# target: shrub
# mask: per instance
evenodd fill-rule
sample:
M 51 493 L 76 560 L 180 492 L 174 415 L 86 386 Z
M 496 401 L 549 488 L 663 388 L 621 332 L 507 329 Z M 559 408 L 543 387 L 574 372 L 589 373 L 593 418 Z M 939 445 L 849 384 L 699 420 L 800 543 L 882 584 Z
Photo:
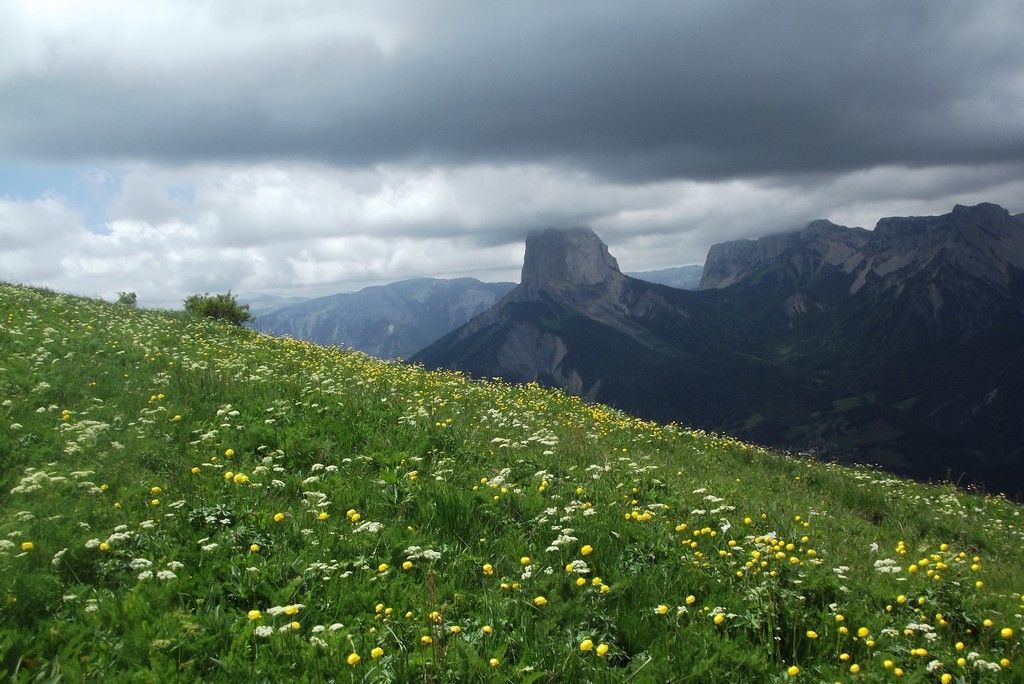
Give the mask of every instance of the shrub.
M 116 304 L 133 307 L 137 307 L 137 294 L 133 291 L 124 291 L 118 293 L 117 297 Z
M 186 313 L 197 316 L 203 316 L 225 321 L 235 325 L 240 325 L 253 319 L 247 304 L 239 304 L 235 296 L 229 292 L 222 294 L 211 295 L 207 293 L 202 295 L 194 294 L 183 300 Z

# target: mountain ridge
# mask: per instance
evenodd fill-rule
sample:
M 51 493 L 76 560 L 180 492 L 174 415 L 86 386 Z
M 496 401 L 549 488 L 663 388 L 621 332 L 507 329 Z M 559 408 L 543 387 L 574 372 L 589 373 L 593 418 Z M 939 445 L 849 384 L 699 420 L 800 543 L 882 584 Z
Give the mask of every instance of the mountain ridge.
M 650 418 L 679 421 L 771 444 L 816 451 L 830 458 L 879 462 L 891 469 L 920 477 L 964 476 L 997 488 L 1024 491 L 1024 476 L 1003 472 L 1024 465 L 1024 454 L 1012 416 L 1024 408 L 1024 274 L 1019 246 L 1024 223 L 996 205 L 961 206 L 940 217 L 884 218 L 881 233 L 815 221 L 794 234 L 719 250 L 718 269 L 709 257 L 703 290 L 688 293 L 622 276 L 596 245 L 588 245 L 587 276 L 580 282 L 531 274 L 531 285 L 515 288 L 494 307 L 412 357 L 428 366 L 463 370 L 473 375 L 542 382 Z M 978 244 L 992 246 L 981 253 L 994 273 L 978 274 Z M 554 243 L 564 250 L 573 242 Z

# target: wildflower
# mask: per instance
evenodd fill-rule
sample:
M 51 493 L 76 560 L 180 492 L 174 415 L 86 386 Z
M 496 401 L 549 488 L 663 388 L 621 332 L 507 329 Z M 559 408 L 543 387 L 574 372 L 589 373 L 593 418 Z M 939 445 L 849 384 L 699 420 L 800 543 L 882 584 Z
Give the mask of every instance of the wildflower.
M 588 652 L 592 650 L 594 646 L 592 639 L 584 639 L 579 645 L 579 650 L 582 652 Z
M 327 520 L 329 518 L 329 514 L 325 511 L 321 511 L 318 515 L 318 520 L 323 521 Z
M 291 621 L 288 626 L 294 631 L 298 631 L 301 627 L 301 623 L 297 621 Z
M 102 542 L 98 545 L 98 549 L 102 552 L 107 552 L 111 549 L 110 545 L 106 542 Z
M 432 638 L 428 635 L 423 635 L 420 639 L 420 643 L 425 646 L 432 644 Z
M 191 468 L 191 473 L 194 474 L 198 474 L 202 471 L 201 470 L 198 466 Z
M 818 635 L 815 631 L 811 630 L 807 630 L 806 635 L 809 639 L 817 639 Z
M 458 625 L 454 625 L 449 628 L 450 633 L 456 635 L 460 633 L 461 633 L 461 627 Z
M 724 623 L 727 617 L 722 613 L 718 613 L 714 615 L 713 621 L 716 626 Z
M 247 612 L 247 617 L 250 621 L 254 621 L 262 619 L 262 614 L 260 610 L 254 609 Z
M 34 549 L 34 543 L 31 541 L 23 541 L 20 546 L 21 550 L 25 553 Z
M 378 572 L 382 573 L 386 573 L 387 572 L 389 568 L 388 564 L 384 563 L 381 563 L 378 567 Z
M 596 648 L 596 653 L 599 657 L 603 657 L 607 653 L 609 649 L 608 645 L 604 643 L 600 643 Z
M 860 668 L 859 664 L 855 663 L 850 666 L 849 671 L 854 674 L 855 674 L 859 673 L 861 668 Z
M 346 659 L 346 663 L 350 666 L 353 667 L 357 666 L 361 662 L 361 658 L 358 654 L 353 652 L 348 655 Z
M 536 596 L 533 600 L 534 605 L 540 607 L 546 605 L 548 601 L 544 596 L 540 595 L 541 596 Z
M 493 566 L 489 563 L 485 563 L 482 567 L 483 574 L 489 576 L 493 575 Z
M 859 637 L 863 638 L 868 636 L 870 632 L 868 628 L 866 627 L 860 627 L 857 632 Z
M 491 658 L 489 661 L 489 666 L 493 668 L 497 668 L 500 664 L 500 660 L 496 658 Z
M 585 556 L 590 555 L 593 551 L 593 547 L 590 545 L 585 545 L 581 548 L 580 553 Z
M 481 629 L 482 634 L 487 635 L 488 635 L 492 634 L 493 630 L 493 629 L 491 625 L 484 625 Z
M 1013 637 L 1014 633 L 1013 629 L 1009 627 L 1005 627 L 1000 630 L 1000 636 L 1004 639 L 1010 639 Z
M 668 613 L 668 606 L 664 604 L 660 604 L 656 607 L 655 612 L 660 615 L 664 615 Z
M 150 493 L 156 495 L 162 493 L 162 489 L 158 486 L 154 486 L 150 488 Z
M 532 561 L 531 560 L 528 556 L 523 556 L 520 560 L 520 564 L 525 567 L 531 565 Z
M 800 673 L 800 668 L 795 665 L 791 665 L 787 670 L 787 674 L 791 677 L 795 677 Z
M 406 571 L 411 570 L 414 566 L 414 565 L 411 561 L 407 560 L 405 561 L 404 561 L 402 565 L 402 569 Z
M 235 484 L 244 484 L 249 481 L 249 477 L 243 473 L 236 473 L 232 479 Z
M 235 452 L 232 448 L 229 448 L 225 450 L 224 455 L 226 458 L 231 458 L 234 456 Z
M 685 600 L 686 605 L 693 605 L 696 601 L 696 597 L 693 595 L 688 595 Z
M 277 512 L 273 517 L 274 522 L 282 522 L 285 518 L 285 514 L 281 512 Z

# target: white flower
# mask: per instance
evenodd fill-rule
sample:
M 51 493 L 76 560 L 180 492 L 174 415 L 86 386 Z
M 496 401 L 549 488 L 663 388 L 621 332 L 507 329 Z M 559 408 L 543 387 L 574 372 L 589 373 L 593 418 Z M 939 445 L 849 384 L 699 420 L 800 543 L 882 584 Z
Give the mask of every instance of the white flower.
M 157 579 L 164 581 L 168 581 L 177 578 L 177 575 L 173 572 L 169 570 L 162 570 L 156 573 Z
M 254 632 L 256 636 L 263 638 L 269 637 L 274 631 L 272 627 L 264 625 L 256 627 L 255 632 Z
M 145 581 L 153 578 L 153 573 L 151 570 L 147 570 L 142 572 L 138 575 L 138 581 Z

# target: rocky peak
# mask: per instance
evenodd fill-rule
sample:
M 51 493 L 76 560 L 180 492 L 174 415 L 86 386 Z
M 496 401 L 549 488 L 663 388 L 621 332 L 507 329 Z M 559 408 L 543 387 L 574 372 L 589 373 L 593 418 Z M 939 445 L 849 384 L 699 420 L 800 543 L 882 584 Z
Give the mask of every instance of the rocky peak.
M 714 289 L 727 287 L 743 280 L 762 267 L 795 249 L 799 249 L 814 262 L 835 265 L 843 264 L 867 242 L 869 233 L 863 229 L 841 226 L 826 220 L 815 220 L 798 231 L 766 236 L 759 239 L 738 240 L 714 245 L 710 248 L 699 289 Z
M 956 205 L 950 213 L 936 216 L 882 218 L 878 223 L 860 258 L 850 263 L 849 269 L 857 275 L 850 291 L 857 292 L 871 281 L 884 288 L 898 285 L 907 278 L 923 272 L 936 273 L 940 271 L 948 274 L 965 273 L 975 278 L 1004 287 L 1011 281 L 1011 269 L 1024 269 L 1024 223 L 997 204 L 983 203 L 974 206 Z
M 534 290 L 549 290 L 577 286 L 596 285 L 622 278 L 616 259 L 610 255 L 608 248 L 590 228 L 574 228 L 570 229 L 549 229 L 531 234 L 527 237 L 525 255 L 521 281 L 522 287 Z

